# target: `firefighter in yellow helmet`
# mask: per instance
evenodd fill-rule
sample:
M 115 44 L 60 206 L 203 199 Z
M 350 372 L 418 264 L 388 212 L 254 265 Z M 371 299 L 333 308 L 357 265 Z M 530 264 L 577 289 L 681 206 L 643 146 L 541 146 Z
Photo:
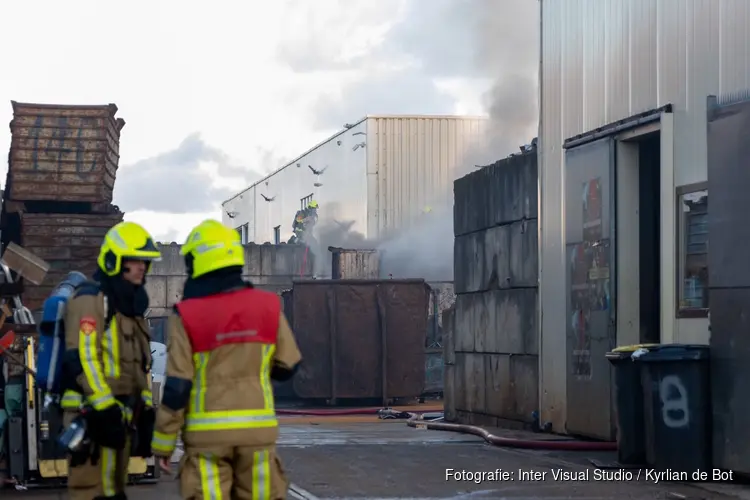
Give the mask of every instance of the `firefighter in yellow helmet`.
M 310 218 L 310 226 L 314 225 L 318 219 L 318 213 L 319 205 L 317 201 L 311 200 L 306 208 L 305 214 L 306 218 Z
M 180 465 L 180 489 L 182 498 L 285 499 L 288 484 L 275 449 L 278 431 L 271 380 L 290 380 L 302 359 L 277 295 L 256 289 L 241 277 L 245 261 L 244 250 L 236 231 L 214 220 L 206 220 L 193 229 L 182 248 L 188 275 L 183 294 L 167 324 L 167 367 L 162 400 L 157 412 L 152 448 L 161 469 L 167 474 L 179 432 L 185 448 Z
M 149 329 L 144 317 L 148 304 L 148 297 L 144 287 L 146 276 L 152 261 L 160 260 L 160 253 L 150 234 L 141 226 L 132 222 L 121 222 L 107 232 L 97 260 L 98 268 L 93 281 L 79 286 L 67 305 L 65 316 L 66 351 L 63 372 L 64 391 L 61 403 L 66 428 L 73 422 L 86 422 L 87 440 L 71 455 L 68 476 L 68 491 L 72 500 L 126 499 L 125 488 L 131 451 L 137 456 L 149 456 L 155 416 L 148 377 L 151 363 Z

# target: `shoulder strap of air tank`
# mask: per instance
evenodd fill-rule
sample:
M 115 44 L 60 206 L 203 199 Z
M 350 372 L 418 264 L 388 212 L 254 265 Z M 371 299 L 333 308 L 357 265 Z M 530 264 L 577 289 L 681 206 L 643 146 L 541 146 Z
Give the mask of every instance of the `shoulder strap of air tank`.
M 77 286 L 75 290 L 74 297 L 96 295 L 100 294 L 101 288 L 99 283 L 91 281 L 85 281 Z
M 76 287 L 74 297 L 85 296 L 97 296 L 101 291 L 101 287 L 99 283 L 94 281 L 85 281 Z M 105 325 L 108 325 L 114 316 L 114 312 L 113 308 L 109 307 L 108 300 L 105 294 L 103 298 L 104 313 L 105 319 Z

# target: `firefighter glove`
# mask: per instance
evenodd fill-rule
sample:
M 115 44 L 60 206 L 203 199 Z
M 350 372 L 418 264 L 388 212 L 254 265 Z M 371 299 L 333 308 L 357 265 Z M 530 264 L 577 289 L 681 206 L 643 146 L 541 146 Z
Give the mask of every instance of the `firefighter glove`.
M 112 405 L 103 410 L 93 411 L 89 412 L 89 430 L 92 441 L 104 447 L 119 450 L 124 449 L 127 438 L 127 428 L 123 413 L 119 405 Z

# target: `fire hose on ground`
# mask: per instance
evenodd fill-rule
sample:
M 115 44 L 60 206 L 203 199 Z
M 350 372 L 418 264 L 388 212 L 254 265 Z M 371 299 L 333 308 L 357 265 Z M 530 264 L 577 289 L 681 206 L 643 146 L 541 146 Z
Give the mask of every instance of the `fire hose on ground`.
M 421 411 L 401 411 L 389 408 L 354 408 L 335 410 L 277 409 L 277 414 L 282 415 L 309 416 L 332 416 L 376 415 L 382 419 L 391 419 L 395 418 L 406 419 L 406 423 L 409 427 L 422 429 L 453 432 L 474 435 L 483 439 L 489 444 L 500 447 L 523 449 L 559 451 L 617 451 L 617 442 L 582 441 L 563 438 L 557 440 L 553 439 L 536 440 L 512 438 L 495 435 L 480 427 L 471 425 L 450 423 L 442 421 L 442 412 L 432 409 Z M 428 418 L 431 414 L 440 413 L 439 417 Z

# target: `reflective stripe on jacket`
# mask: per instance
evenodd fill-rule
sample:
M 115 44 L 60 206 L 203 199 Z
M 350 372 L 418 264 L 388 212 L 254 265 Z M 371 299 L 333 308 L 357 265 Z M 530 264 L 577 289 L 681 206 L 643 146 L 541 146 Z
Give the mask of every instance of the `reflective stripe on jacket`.
M 152 445 L 155 454 L 165 456 L 173 451 L 178 432 L 182 429 L 184 445 L 197 447 L 226 445 L 263 446 L 273 444 L 279 436 L 270 374 L 274 362 L 292 368 L 301 357 L 289 325 L 282 313 L 279 297 L 272 293 L 249 288 L 201 298 L 189 299 L 178 304 L 177 312 L 168 319 L 167 367 L 162 400 L 157 413 L 156 428 Z
M 80 364 L 76 380 L 87 402 L 97 410 L 116 404 L 116 397 L 135 397 L 143 395 L 145 390 L 150 392 L 150 384 L 147 376 L 151 363 L 149 330 L 144 318 L 131 318 L 115 312 L 105 329 L 106 308 L 106 299 L 95 284 L 88 284 L 81 287 L 67 305 L 65 318 L 66 350 L 75 351 Z

